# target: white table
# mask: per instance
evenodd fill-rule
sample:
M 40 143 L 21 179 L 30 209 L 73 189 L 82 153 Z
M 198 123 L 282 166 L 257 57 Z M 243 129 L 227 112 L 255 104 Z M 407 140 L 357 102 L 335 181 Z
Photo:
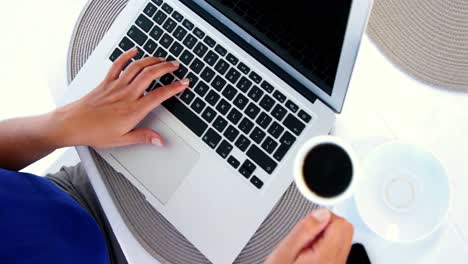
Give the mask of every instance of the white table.
M 427 240 L 417 243 L 400 245 L 383 243 L 362 225 L 356 215 L 349 218 L 357 227 L 356 240 L 365 242 L 373 263 L 440 263 L 445 260 L 449 263 L 461 263 L 468 259 L 468 228 L 463 224 L 468 222 L 468 211 L 464 201 L 468 199 L 463 188 L 468 188 L 468 94 L 464 94 L 435 89 L 414 80 L 394 67 L 365 36 L 360 52 L 343 113 L 339 116 L 333 133 L 352 142 L 372 138 L 385 138 L 398 139 L 421 145 L 430 150 L 441 160 L 449 175 L 453 186 L 453 201 L 448 220 L 441 230 Z M 157 263 L 139 244 L 125 225 L 110 197 L 100 177 L 87 149 L 79 147 L 78 152 L 89 173 L 93 185 L 126 256 L 130 263 Z

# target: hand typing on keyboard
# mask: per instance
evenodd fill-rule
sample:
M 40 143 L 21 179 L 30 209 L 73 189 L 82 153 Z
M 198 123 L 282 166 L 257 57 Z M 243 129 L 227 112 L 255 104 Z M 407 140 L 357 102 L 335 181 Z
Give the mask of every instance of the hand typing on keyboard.
M 157 79 L 178 69 L 180 64 L 175 61 L 166 62 L 164 58 L 150 57 L 138 60 L 128 65 L 131 59 L 137 55 L 138 51 L 135 47 L 124 53 L 114 61 L 113 65 L 102 83 L 87 95 L 77 101 L 58 109 L 54 113 L 56 118 L 61 122 L 62 126 L 59 137 L 61 146 L 86 145 L 103 148 L 143 143 L 151 143 L 157 145 L 163 145 L 163 140 L 157 132 L 150 129 L 142 128 L 135 129 L 136 125 L 151 111 L 169 98 L 183 91 L 189 84 L 189 79 L 184 79 L 159 88 L 144 95 L 145 90 Z

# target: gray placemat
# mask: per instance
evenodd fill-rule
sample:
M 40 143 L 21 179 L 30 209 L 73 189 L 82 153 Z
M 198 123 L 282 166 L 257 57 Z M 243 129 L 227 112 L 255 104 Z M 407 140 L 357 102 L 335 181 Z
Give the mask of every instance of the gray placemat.
M 463 92 L 468 92 L 468 0 L 375 0 L 374 6 L 370 20 L 368 30 L 369 35 L 379 48 L 395 65 L 414 78 L 432 86 Z
M 210 263 L 205 257 L 159 213 L 145 200 L 143 195 L 124 177 L 107 164 L 96 152 L 92 151 L 93 158 L 96 163 L 105 184 L 110 193 L 112 199 L 130 230 L 143 247 L 153 256 L 163 263 Z M 290 231 L 297 221 L 311 211 L 316 206 L 304 199 L 293 184 L 287 191 L 248 243 L 236 260 L 235 263 L 262 263 L 266 257 L 283 237 Z M 68 62 L 68 81 L 73 79 L 104 35 L 117 15 L 124 7 L 128 0 L 93 0 L 88 3 L 76 24 L 74 33 L 70 43 Z

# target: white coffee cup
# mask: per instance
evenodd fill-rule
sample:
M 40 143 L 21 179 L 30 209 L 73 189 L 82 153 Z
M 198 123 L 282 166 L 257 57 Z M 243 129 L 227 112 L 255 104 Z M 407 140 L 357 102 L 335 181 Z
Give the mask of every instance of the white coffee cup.
M 349 144 L 348 144 L 343 140 L 337 137 L 331 136 L 320 136 L 309 139 L 306 143 L 305 142 L 296 155 L 294 166 L 294 175 L 296 186 L 305 198 L 314 203 L 323 206 L 333 206 L 351 197 L 352 196 L 354 187 L 358 173 L 358 160 L 355 153 Z M 330 198 L 320 196 L 313 192 L 307 185 L 303 174 L 305 158 L 309 153 L 310 151 L 319 146 L 325 144 L 332 144 L 342 149 L 348 156 L 351 162 L 352 170 L 351 181 L 345 190 L 338 195 Z

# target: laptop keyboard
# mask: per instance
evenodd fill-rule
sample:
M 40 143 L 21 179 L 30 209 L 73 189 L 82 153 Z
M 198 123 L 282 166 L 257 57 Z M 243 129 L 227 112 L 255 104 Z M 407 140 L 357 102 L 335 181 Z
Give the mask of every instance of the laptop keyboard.
M 257 188 L 261 189 L 267 179 L 260 177 L 258 171 L 263 170 L 267 175 L 272 174 L 312 117 L 285 95 L 275 88 L 233 54 L 162 0 L 152 0 L 146 4 L 142 12 L 113 51 L 109 58 L 112 62 L 124 52 L 136 46 L 139 52 L 132 61 L 150 56 L 163 57 L 169 60 L 178 60 L 181 64 L 179 69 L 173 73 L 167 74 L 154 81 L 146 91 L 149 92 L 183 78 L 190 78 L 190 87 L 180 94 L 165 101 L 162 105 L 194 133 L 199 137 L 222 158 Z

